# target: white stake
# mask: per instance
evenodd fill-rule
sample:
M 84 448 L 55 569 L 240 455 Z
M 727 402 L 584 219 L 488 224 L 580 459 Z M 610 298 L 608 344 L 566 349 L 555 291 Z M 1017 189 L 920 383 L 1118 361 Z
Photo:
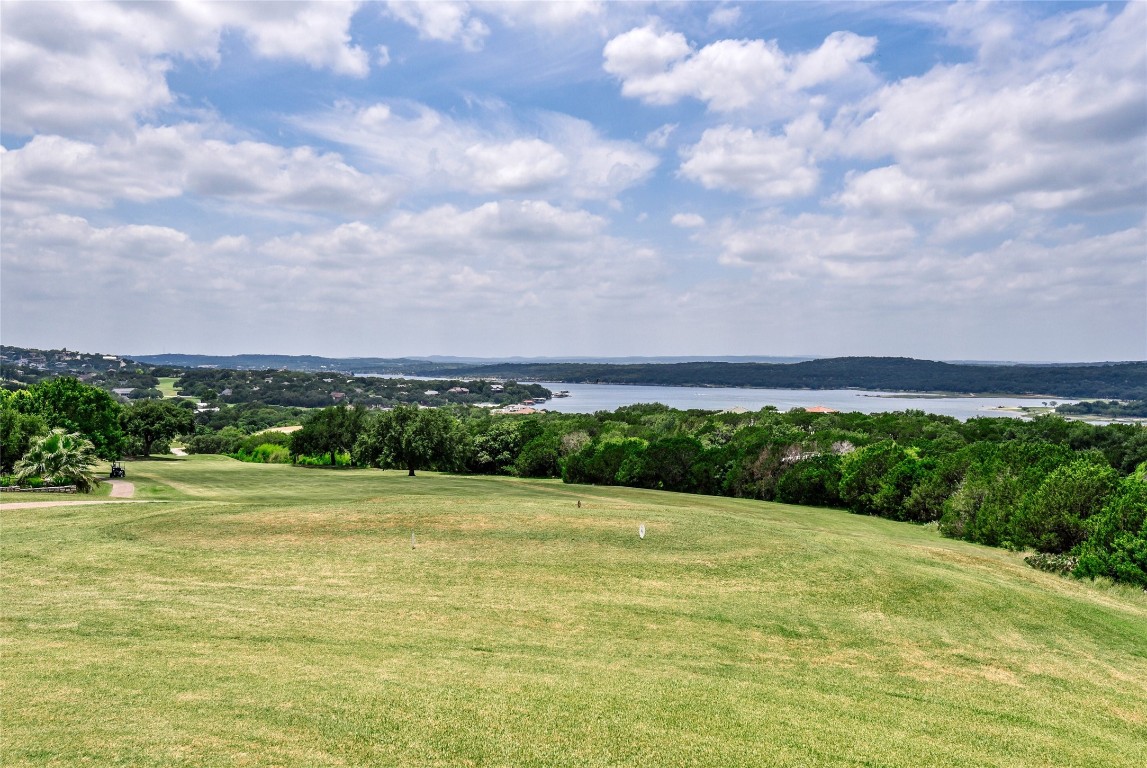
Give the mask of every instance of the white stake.
M 644 539 L 645 537 L 645 527 L 642 523 L 639 527 L 639 538 Z
M 412 531 L 411 538 L 411 548 L 415 550 L 416 544 L 416 540 L 415 535 Z

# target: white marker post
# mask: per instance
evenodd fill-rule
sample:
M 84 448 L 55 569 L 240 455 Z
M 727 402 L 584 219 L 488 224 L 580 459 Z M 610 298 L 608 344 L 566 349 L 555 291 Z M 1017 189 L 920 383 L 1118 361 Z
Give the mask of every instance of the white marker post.
M 644 539 L 646 531 L 644 524 L 640 524 L 638 533 L 640 539 Z
M 416 540 L 415 535 L 412 531 L 411 538 L 411 546 L 412 550 L 416 548 Z

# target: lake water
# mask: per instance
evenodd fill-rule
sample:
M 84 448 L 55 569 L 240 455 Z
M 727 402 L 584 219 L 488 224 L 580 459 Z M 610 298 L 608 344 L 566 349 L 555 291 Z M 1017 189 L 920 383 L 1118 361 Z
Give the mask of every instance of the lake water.
M 579 413 L 590 413 L 601 410 L 611 411 L 623 405 L 658 402 L 673 408 L 719 410 L 743 408 L 754 412 L 770 404 L 782 412 L 797 407 L 825 406 L 843 412 L 857 411 L 866 413 L 898 411 L 913 409 L 965 419 L 984 416 L 1021 417 L 1021 413 L 1000 409 L 1042 405 L 1043 400 L 1036 398 L 1002 397 L 959 397 L 925 396 L 896 393 L 853 390 L 823 390 L 681 387 L 537 382 L 553 391 L 568 390 L 571 397 L 550 399 L 543 407 L 552 411 Z M 1069 399 L 1056 399 L 1059 404 L 1077 402 Z
M 983 416 L 1021 418 L 1026 414 L 1006 408 L 1040 406 L 1045 400 L 1038 398 L 933 396 L 849 389 L 828 390 L 691 387 L 537 382 L 554 392 L 567 389 L 571 397 L 550 399 L 542 407 L 550 411 L 573 413 L 589 413 L 614 410 L 625 405 L 656 402 L 678 409 L 724 410 L 738 408 L 755 411 L 770 404 L 782 412 L 798 407 L 825 406 L 838 411 L 867 413 L 901 411 L 913 409 L 935 414 L 952 416 L 962 420 Z M 430 377 L 390 374 L 355 374 L 361 376 L 434 380 Z M 1056 404 L 1076 403 L 1077 400 L 1056 398 Z

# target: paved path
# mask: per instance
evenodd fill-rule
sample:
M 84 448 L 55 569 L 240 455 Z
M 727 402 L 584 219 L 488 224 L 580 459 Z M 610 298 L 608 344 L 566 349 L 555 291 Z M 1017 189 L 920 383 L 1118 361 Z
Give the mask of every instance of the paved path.
M 185 449 L 178 447 L 172 447 L 170 450 L 173 455 L 180 456 L 186 456 L 188 455 Z
M 126 480 L 114 479 L 105 480 L 112 486 L 110 494 L 110 498 L 130 498 L 134 496 L 135 489 L 134 484 Z
M 60 506 L 101 504 L 108 503 L 108 500 L 52 500 L 50 501 L 35 501 L 6 503 L 0 504 L 0 509 L 21 509 L 42 508 Z M 122 500 L 131 499 L 134 495 L 135 489 L 134 484 L 125 480 L 109 479 L 104 481 L 112 485 L 109 499 Z
M 30 502 L 0 503 L 0 511 L 65 506 L 108 504 L 143 503 L 162 503 L 162 500 L 138 500 L 130 499 L 110 500 L 103 500 L 48 501 Z

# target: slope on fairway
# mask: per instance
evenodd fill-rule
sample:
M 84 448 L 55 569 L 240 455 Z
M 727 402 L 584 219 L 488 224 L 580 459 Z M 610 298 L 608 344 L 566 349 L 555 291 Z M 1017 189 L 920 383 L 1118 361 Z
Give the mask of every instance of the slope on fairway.
M 211 456 L 132 464 L 138 497 L 161 502 L 0 511 L 3 594 L 3 765 L 555 765 L 1147 765 L 1147 597 L 1132 590 L 1069 581 L 1031 570 L 1014 554 L 942 539 L 930 529 L 829 511 L 737 500 L 506 479 L 249 465 Z

